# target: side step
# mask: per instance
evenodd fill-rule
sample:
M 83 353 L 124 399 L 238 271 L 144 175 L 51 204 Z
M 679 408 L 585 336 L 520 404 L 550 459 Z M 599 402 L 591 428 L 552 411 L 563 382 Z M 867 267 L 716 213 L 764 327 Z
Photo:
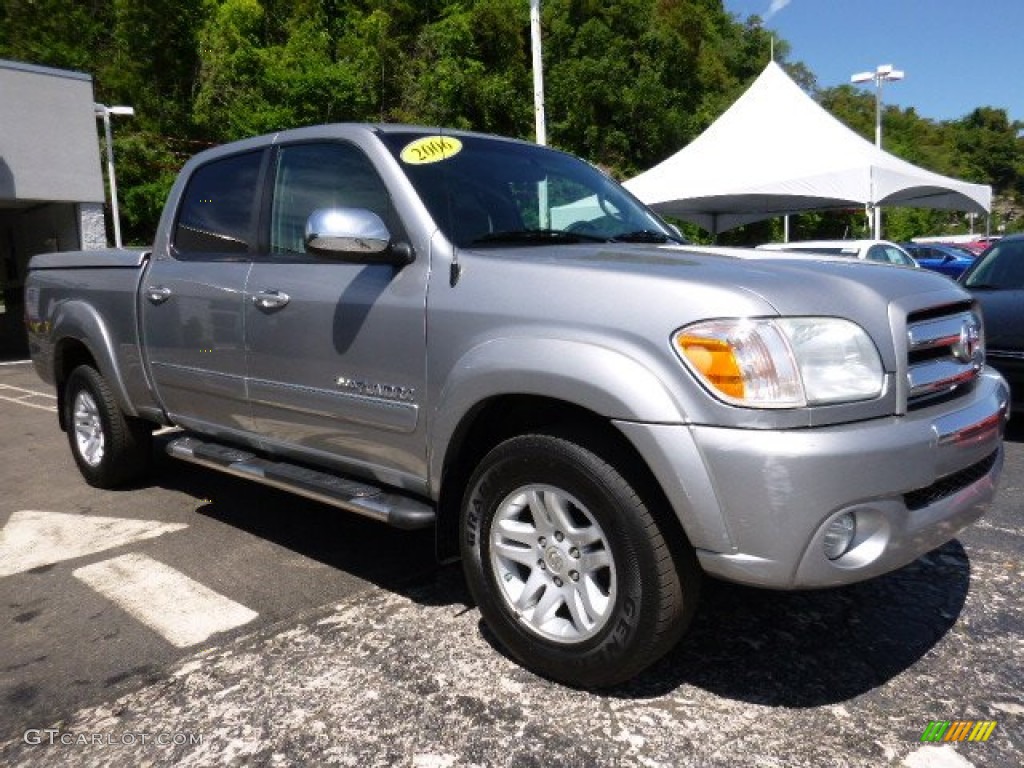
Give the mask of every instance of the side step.
M 192 436 L 184 436 L 174 440 L 167 445 L 166 451 L 171 457 L 248 479 L 372 518 L 398 528 L 410 530 L 428 527 L 435 523 L 435 510 L 430 505 L 403 495 L 388 493 L 377 487 L 293 464 L 265 459 L 254 453 L 215 443 L 202 441 Z

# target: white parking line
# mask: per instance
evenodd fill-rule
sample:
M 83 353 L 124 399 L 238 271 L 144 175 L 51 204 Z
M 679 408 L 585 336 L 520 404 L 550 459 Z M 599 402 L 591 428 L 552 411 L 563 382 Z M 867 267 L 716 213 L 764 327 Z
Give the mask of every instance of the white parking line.
M 153 520 L 143 520 L 29 510 L 20 510 L 13 513 L 7 523 L 0 531 L 0 577 L 21 573 L 41 566 L 50 565 L 185 529 L 188 525 L 180 523 L 165 523 Z
M 55 413 L 57 409 L 55 405 L 41 405 L 24 401 L 24 400 L 16 398 L 7 397 L 0 395 L 0 400 L 13 403 L 24 406 Z
M 56 401 L 56 396 L 48 393 L 0 383 L 0 400 L 52 412 L 56 412 L 56 406 L 50 403 L 42 404 L 28 401 L 33 398 L 42 398 L 47 401 Z M 11 393 L 23 393 L 15 396 Z
M 56 400 L 56 396 L 52 394 L 6 384 L 0 384 L 0 390 L 9 390 L 23 392 L 28 395 L 49 398 Z
M 7 366 L 23 365 L 27 365 L 31 364 L 31 360 L 22 360 L 20 361 L 8 361 L 0 362 L 0 367 Z
M 258 617 L 257 613 L 240 604 L 236 603 L 155 559 L 139 554 L 129 554 L 80 568 L 73 572 L 74 576 L 119 606 L 135 618 L 160 634 L 176 647 L 183 648 L 201 643 L 212 635 L 246 624 Z

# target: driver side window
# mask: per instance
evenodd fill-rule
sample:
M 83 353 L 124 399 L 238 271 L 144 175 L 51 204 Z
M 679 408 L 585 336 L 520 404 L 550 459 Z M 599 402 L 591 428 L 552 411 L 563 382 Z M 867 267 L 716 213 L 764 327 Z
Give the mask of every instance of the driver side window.
M 368 209 L 380 217 L 396 240 L 403 239 L 401 227 L 386 187 L 368 158 L 355 145 L 335 142 L 286 145 L 279 149 L 274 174 L 273 199 L 271 213 L 270 250 L 277 257 L 306 257 L 304 238 L 307 219 L 314 210 L 328 208 L 357 208 Z

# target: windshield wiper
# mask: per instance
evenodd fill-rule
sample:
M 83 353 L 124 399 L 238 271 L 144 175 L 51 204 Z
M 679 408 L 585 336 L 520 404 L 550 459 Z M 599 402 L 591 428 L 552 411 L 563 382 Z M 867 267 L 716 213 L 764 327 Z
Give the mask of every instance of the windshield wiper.
M 471 244 L 494 243 L 569 244 L 585 242 L 607 242 L 608 238 L 585 233 L 573 232 L 551 229 L 531 229 L 529 230 L 513 230 L 488 233 L 473 240 Z
M 670 241 L 677 242 L 676 239 L 671 237 L 667 234 L 650 230 L 640 230 L 616 235 L 610 239 L 614 242 L 647 243 L 665 243 Z

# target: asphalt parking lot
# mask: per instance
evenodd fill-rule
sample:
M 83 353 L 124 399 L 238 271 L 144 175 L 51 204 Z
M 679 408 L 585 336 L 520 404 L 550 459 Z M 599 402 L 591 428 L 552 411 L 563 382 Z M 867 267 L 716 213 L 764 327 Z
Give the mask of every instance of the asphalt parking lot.
M 0 763 L 13 766 L 176 765 L 510 766 L 1015 766 L 1024 764 L 1024 559 L 1024 429 L 1011 430 L 1000 497 L 987 516 L 949 543 L 896 573 L 849 588 L 781 594 L 708 581 L 692 631 L 668 657 L 627 686 L 598 694 L 562 688 L 525 672 L 493 647 L 455 568 L 432 565 L 430 537 L 399 532 L 170 460 L 161 461 L 152 484 L 117 493 L 96 491 L 79 479 L 52 410 L 52 395 L 24 364 L 0 366 L 0 702 Z M 932 721 L 995 722 L 987 740 L 924 744 L 921 737 Z M 132 602 L 116 584 L 143 567 L 158 587 Z

